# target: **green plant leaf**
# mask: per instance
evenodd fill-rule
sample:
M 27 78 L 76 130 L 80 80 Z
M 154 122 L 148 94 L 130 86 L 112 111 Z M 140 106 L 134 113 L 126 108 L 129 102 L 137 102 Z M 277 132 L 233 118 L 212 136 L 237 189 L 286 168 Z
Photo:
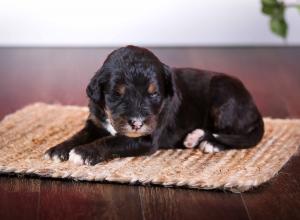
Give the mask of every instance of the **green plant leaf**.
M 276 4 L 277 2 L 277 0 L 261 0 L 263 4 L 268 5 Z
M 276 6 L 273 11 L 273 16 L 276 16 L 278 18 L 284 18 L 284 9 L 285 9 L 283 5 L 281 4 L 280 4 Z
M 262 7 L 262 11 L 264 14 L 271 15 L 283 16 L 284 11 L 285 7 L 284 7 L 283 3 L 274 2 L 276 3 L 274 4 L 264 4 L 263 2 Z
M 284 38 L 286 37 L 287 33 L 288 26 L 287 25 L 286 20 L 285 22 L 284 18 L 272 17 L 271 20 L 270 24 L 272 32 Z
M 262 12 L 270 17 L 270 28 L 272 31 L 274 33 L 283 38 L 285 38 L 287 35 L 288 26 L 285 20 L 284 13 L 286 8 L 283 2 L 276 0 L 261 0 L 262 6 L 261 11 L 262 9 Z M 300 10 L 299 6 L 296 7 Z
M 262 8 L 262 12 L 265 14 L 270 15 L 272 15 L 275 7 L 271 5 L 272 6 L 263 4 Z
M 297 6 L 297 7 L 300 13 L 300 5 Z

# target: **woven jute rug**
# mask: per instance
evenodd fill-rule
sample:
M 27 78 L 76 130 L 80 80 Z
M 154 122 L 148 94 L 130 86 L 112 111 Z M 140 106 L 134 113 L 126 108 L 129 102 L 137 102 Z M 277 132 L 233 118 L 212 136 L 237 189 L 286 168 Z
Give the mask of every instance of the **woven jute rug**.
M 53 105 L 49 105 L 41 103 L 36 103 L 22 109 L 11 115 L 6 116 L 0 123 L 0 173 L 34 174 L 45 177 L 62 178 L 91 181 L 104 181 L 124 183 L 153 184 L 168 186 L 179 186 L 191 188 L 212 189 L 216 188 L 229 190 L 235 192 L 242 192 L 266 182 L 279 172 L 282 167 L 297 150 L 300 143 L 300 119 L 264 119 L 266 132 L 262 142 L 252 149 L 244 150 L 232 150 L 211 154 L 206 154 L 197 149 L 171 150 L 161 150 L 150 156 L 119 158 L 92 166 L 79 166 L 69 162 L 57 163 L 43 158 L 43 153 L 49 148 L 63 141 L 78 131 L 83 126 L 89 110 L 84 107 Z

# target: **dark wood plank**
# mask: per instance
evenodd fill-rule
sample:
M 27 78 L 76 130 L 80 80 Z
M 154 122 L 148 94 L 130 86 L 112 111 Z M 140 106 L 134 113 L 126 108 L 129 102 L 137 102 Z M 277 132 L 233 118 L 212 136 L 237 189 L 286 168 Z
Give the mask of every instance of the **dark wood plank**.
M 300 158 L 299 154 L 293 157 L 283 169 L 279 172 L 278 176 L 273 179 L 267 183 L 263 186 L 250 192 L 244 193 L 242 195 L 243 200 L 248 212 L 251 219 L 274 219 L 283 220 L 300 219 Z
M 39 196 L 40 194 L 40 181 L 41 180 L 37 179 L 17 178 L 5 177 L 0 176 L 0 220 L 13 219 L 25 219 L 23 220 L 31 219 L 33 220 L 38 218 Z
M 289 59 L 287 55 L 286 51 L 278 51 L 279 57 L 278 64 L 279 62 L 278 69 L 280 70 L 280 74 L 278 78 L 278 83 L 281 87 L 280 92 L 280 94 L 286 105 L 289 113 L 289 116 L 293 118 L 299 118 L 300 116 L 300 101 L 299 103 L 300 97 L 300 63 L 298 62 L 293 62 L 293 59 Z M 298 56 L 300 55 L 294 52 L 289 55 L 292 56 Z
M 211 219 L 248 219 L 247 213 L 245 207 L 244 207 L 239 194 L 235 194 L 223 192 L 209 192 L 194 190 L 177 189 L 169 188 L 154 187 L 152 188 L 140 188 L 141 208 L 142 206 L 143 216 L 145 220 L 152 219 L 204 219 L 202 220 Z
M 39 218 L 42 219 L 118 219 L 141 219 L 142 215 L 140 205 L 138 190 L 133 187 L 123 185 L 103 184 L 99 184 L 84 182 L 85 183 L 80 182 L 68 181 L 69 182 L 54 180 L 56 181 L 42 181 L 40 197 Z

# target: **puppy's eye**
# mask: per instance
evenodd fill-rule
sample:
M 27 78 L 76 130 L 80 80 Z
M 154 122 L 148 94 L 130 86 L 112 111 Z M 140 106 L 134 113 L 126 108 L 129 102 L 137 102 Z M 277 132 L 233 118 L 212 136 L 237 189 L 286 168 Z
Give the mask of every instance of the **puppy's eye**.
M 151 83 L 148 88 L 147 91 L 149 95 L 149 96 L 153 98 L 158 96 L 157 87 L 152 83 Z
M 121 96 L 125 94 L 126 89 L 125 85 L 121 84 L 117 86 L 115 90 L 117 94 Z

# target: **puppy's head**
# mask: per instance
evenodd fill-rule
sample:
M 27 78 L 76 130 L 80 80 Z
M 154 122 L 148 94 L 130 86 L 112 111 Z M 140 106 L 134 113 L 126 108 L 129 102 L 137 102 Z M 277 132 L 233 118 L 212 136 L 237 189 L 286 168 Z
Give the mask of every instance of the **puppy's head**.
M 158 117 L 164 106 L 167 99 L 173 95 L 174 91 L 172 84 L 172 73 L 169 67 L 160 62 L 158 58 L 153 53 L 146 49 L 133 46 L 128 46 L 114 51 L 108 56 L 103 65 L 91 80 L 87 88 L 87 95 L 95 105 L 104 110 L 109 121 L 115 130 L 120 134 L 132 137 L 137 137 L 150 134 L 154 131 L 158 124 Z

